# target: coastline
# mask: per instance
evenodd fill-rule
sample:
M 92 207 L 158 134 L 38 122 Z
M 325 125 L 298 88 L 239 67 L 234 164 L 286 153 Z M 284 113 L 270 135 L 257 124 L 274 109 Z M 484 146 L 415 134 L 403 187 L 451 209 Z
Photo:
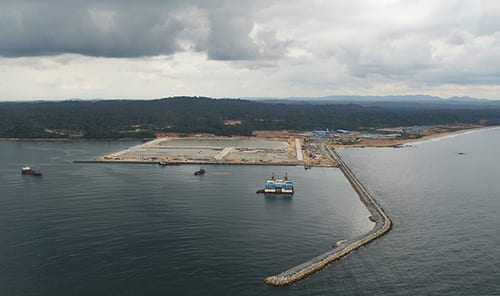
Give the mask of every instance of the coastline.
M 228 165 L 232 164 L 239 165 L 272 165 L 303 166 L 307 169 L 313 167 L 337 167 L 335 159 L 320 146 L 335 148 L 357 148 L 374 147 L 385 148 L 389 147 L 398 148 L 408 147 L 459 135 L 500 128 L 500 126 L 477 126 L 465 128 L 461 125 L 461 129 L 445 132 L 434 132 L 417 139 L 395 139 L 366 141 L 359 143 L 342 145 L 322 142 L 316 142 L 318 146 L 313 147 L 305 143 L 314 143 L 315 139 L 303 135 L 294 138 L 289 134 L 285 137 L 278 137 L 279 132 L 270 134 L 265 133 L 252 137 L 242 137 L 238 136 L 226 137 L 220 137 L 195 134 L 188 137 L 173 137 L 169 136 L 156 138 L 152 140 L 131 138 L 101 139 L 66 139 L 61 138 L 53 139 L 39 138 L 0 138 L 0 141 L 41 142 L 65 143 L 74 142 L 123 142 L 132 141 L 141 143 L 120 151 L 91 160 L 75 160 L 74 163 L 116 163 L 157 164 L 161 162 L 169 164 L 201 164 Z M 171 147 L 167 146 L 157 147 L 161 141 L 176 140 L 246 140 L 288 142 L 288 149 L 269 149 L 263 148 L 243 149 L 243 151 L 237 147 L 191 147 L 188 145 L 184 147 Z M 199 151 L 205 149 L 216 151 L 200 158 L 194 152 L 189 155 L 168 155 L 165 149 L 185 148 L 195 152 L 195 148 Z M 144 147 L 148 149 L 162 148 L 158 155 L 148 155 L 141 152 L 128 157 L 121 154 Z M 267 153 L 272 153 L 277 156 L 281 153 L 282 157 L 255 157 L 256 154 L 263 151 Z M 318 155 L 322 155 L 319 161 L 317 159 Z M 297 153 L 301 153 L 303 157 L 299 157 Z
M 494 125 L 496 126 L 481 126 L 466 128 L 461 128 L 453 131 L 445 132 L 437 132 L 425 135 L 419 138 L 398 139 L 382 140 L 376 140 L 353 144 L 348 144 L 344 145 L 340 144 L 334 144 L 333 147 L 338 148 L 373 148 L 402 147 L 408 147 L 413 145 L 438 139 L 443 138 L 461 135 L 485 130 L 494 129 L 500 128 L 500 126 Z
M 94 139 L 90 139 L 62 138 L 0 138 L 0 141 L 8 141 L 31 142 L 100 142 L 123 141 L 139 141 L 141 142 L 153 140 L 154 139 L 138 138 L 112 138 Z
M 239 165 L 262 166 L 299 166 L 294 163 L 259 163 L 257 162 L 253 163 L 247 162 L 248 163 L 228 162 L 212 163 L 208 162 L 190 161 L 180 163 L 176 162 L 170 163 L 166 163 L 167 166 L 194 165 L 235 165 L 239 166 Z M 146 164 L 150 165 L 152 164 L 157 165 L 160 163 L 157 161 L 152 161 L 130 160 L 117 161 L 115 160 L 74 160 L 73 163 L 86 164 L 102 164 L 106 163 L 111 164 L 109 163 L 116 164 Z
M 466 129 L 461 130 L 457 131 L 437 134 L 422 137 L 422 138 L 411 141 L 409 141 L 402 144 L 406 146 L 415 145 L 416 145 L 443 139 L 450 138 L 462 135 L 489 130 L 499 129 L 500 127 L 500 126 L 488 126 L 486 127 L 482 127 Z
M 496 125 L 492 126 L 460 127 L 453 131 L 443 132 L 434 132 L 430 134 L 426 134 L 419 138 L 375 140 L 371 140 L 366 142 L 353 144 L 334 144 L 334 147 L 344 148 L 355 147 L 391 147 L 395 145 L 412 145 L 415 143 L 419 143 L 439 138 L 479 131 L 500 128 L 500 125 Z M 105 142 L 112 141 L 135 141 L 146 142 L 160 139 L 163 137 L 157 138 L 104 138 L 100 139 L 94 138 L 16 138 L 18 137 L 4 138 L 0 137 L 0 141 L 15 141 L 38 142 L 97 142 L 101 141 Z M 231 136 L 213 136 L 207 135 L 207 137 L 215 140 L 220 139 L 232 139 L 265 140 L 285 140 L 290 137 L 289 133 L 285 131 L 267 132 L 269 131 L 258 131 L 256 136 L 241 136 L 237 135 Z M 194 134 L 187 137 L 177 137 L 180 139 L 200 139 L 199 134 Z M 270 132 L 272 136 L 268 135 Z
M 90 162 L 97 163 L 155 163 L 167 165 L 172 164 L 178 165 L 185 164 L 227 165 L 231 164 L 240 165 L 275 165 L 304 166 L 308 168 L 312 166 L 325 167 L 337 166 L 333 159 L 326 157 L 318 145 L 304 145 L 304 138 L 290 137 L 286 138 L 252 137 L 209 137 L 193 136 L 191 137 L 160 137 L 154 140 L 101 156 Z

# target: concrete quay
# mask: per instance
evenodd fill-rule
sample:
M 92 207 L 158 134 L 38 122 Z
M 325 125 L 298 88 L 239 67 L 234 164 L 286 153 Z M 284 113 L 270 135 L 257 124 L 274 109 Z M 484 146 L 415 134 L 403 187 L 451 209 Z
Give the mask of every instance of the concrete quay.
M 271 165 L 276 166 L 300 166 L 303 164 L 292 162 L 273 163 L 253 162 L 223 162 L 188 160 L 181 161 L 166 162 L 166 165 L 244 165 L 263 166 L 267 166 Z M 95 160 L 74 160 L 73 163 L 86 164 L 141 164 L 160 164 L 160 161 L 156 160 L 105 160 L 97 159 Z
M 370 220 L 375 221 L 375 226 L 367 233 L 356 238 L 341 244 L 334 249 L 311 259 L 306 262 L 296 266 L 279 274 L 265 278 L 264 283 L 276 286 L 282 286 L 290 284 L 299 280 L 321 269 L 331 263 L 374 240 L 388 232 L 392 226 L 392 222 L 385 212 L 376 202 L 359 181 L 349 168 L 343 161 L 337 153 L 325 145 L 325 149 L 327 150 L 331 157 L 335 159 L 339 167 L 359 196 L 360 199 L 367 208 L 371 214 Z

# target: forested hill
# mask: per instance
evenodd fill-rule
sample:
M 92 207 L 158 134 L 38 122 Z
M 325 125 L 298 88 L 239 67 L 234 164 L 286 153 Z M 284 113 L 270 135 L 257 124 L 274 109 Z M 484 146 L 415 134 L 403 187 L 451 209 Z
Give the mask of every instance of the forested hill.
M 113 100 L 91 101 L 29 102 L 0 102 L 0 138 L 65 138 L 69 137 L 98 139 L 103 138 L 144 138 L 153 137 L 156 132 L 180 132 L 185 133 L 200 132 L 221 135 L 249 135 L 256 130 L 294 130 L 331 129 L 349 129 L 353 130 L 384 127 L 460 123 L 500 125 L 500 104 L 467 106 L 455 105 L 431 105 L 411 103 L 387 104 L 364 106 L 357 104 L 310 104 L 306 102 L 290 104 L 280 103 L 267 103 L 235 99 L 216 99 L 193 97 L 176 97 L 158 100 Z

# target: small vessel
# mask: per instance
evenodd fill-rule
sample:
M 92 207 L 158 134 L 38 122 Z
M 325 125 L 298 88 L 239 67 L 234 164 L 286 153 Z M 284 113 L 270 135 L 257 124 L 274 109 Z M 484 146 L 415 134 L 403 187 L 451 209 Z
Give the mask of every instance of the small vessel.
M 265 187 L 263 190 L 258 190 L 257 193 L 274 194 L 280 194 L 293 195 L 294 193 L 294 189 L 293 182 L 289 180 L 288 179 L 286 172 L 284 177 L 280 179 L 276 179 L 273 173 L 270 179 L 266 180 Z
M 21 171 L 22 174 L 38 176 L 42 176 L 43 174 L 42 172 L 38 171 L 35 170 L 28 166 L 24 166 Z
M 173 162 L 163 161 L 159 161 L 158 164 L 160 166 L 175 165 L 180 165 L 180 163 L 178 162 Z
M 206 171 L 202 168 L 199 168 L 201 169 L 195 172 L 194 173 L 195 176 L 204 175 Z

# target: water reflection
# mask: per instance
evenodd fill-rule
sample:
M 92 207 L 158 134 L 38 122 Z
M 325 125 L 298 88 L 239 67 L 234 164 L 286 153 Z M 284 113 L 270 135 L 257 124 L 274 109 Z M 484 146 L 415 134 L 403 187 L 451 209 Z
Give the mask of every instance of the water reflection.
M 264 198 L 266 202 L 266 206 L 271 206 L 273 207 L 277 205 L 287 205 L 287 207 L 291 206 L 293 199 L 293 197 L 289 195 L 269 194 L 264 194 Z

